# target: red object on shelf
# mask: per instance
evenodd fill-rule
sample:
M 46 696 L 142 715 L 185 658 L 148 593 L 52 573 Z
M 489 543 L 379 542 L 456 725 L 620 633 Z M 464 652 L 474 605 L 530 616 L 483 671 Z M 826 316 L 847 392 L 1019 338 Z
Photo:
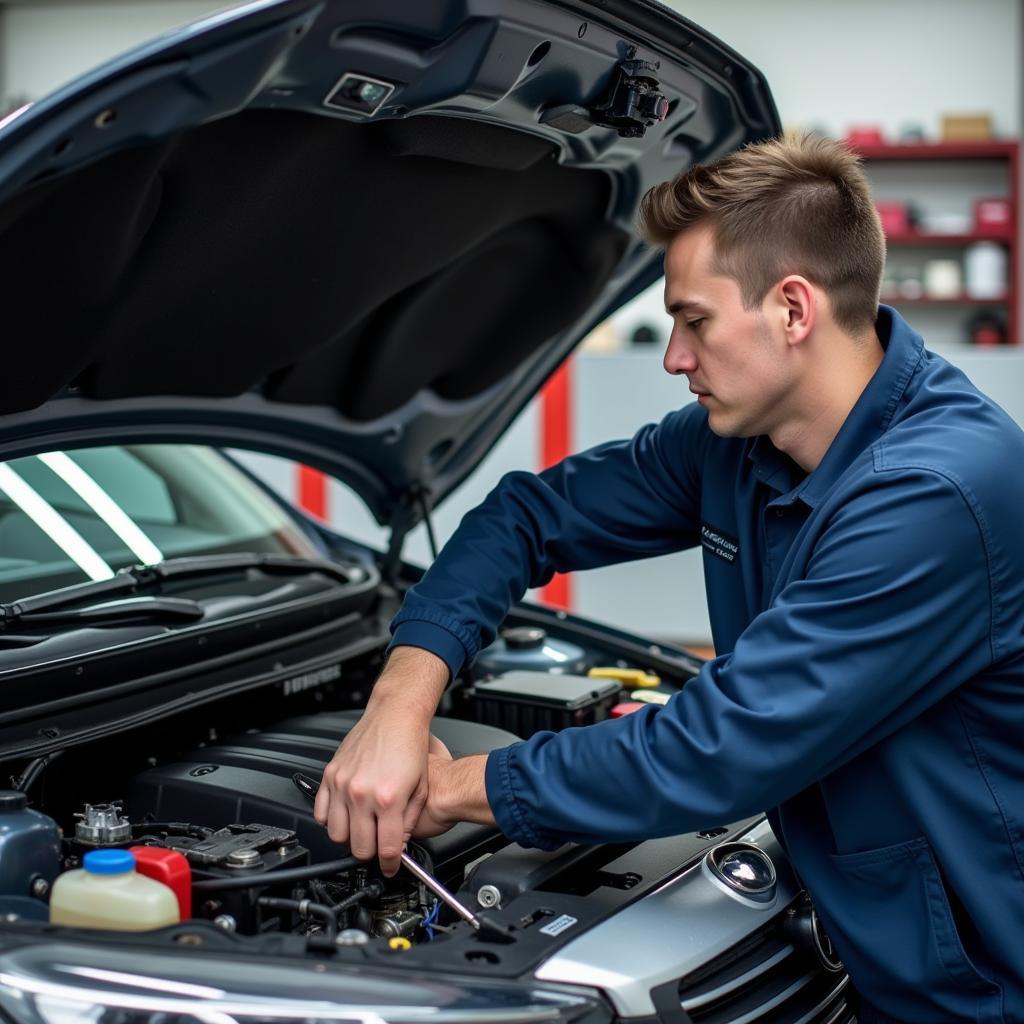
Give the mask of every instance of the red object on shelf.
M 188 920 L 192 917 L 191 894 L 191 868 L 185 856 L 177 851 L 145 846 L 133 846 L 128 849 L 135 857 L 137 873 L 167 885 L 174 893 L 178 901 L 181 919 Z
M 1012 235 L 1014 220 L 1012 203 L 1006 198 L 977 199 L 974 204 L 974 227 L 977 232 L 1006 237 Z
M 993 347 L 1001 344 L 1003 340 L 998 329 L 993 326 L 986 326 L 976 330 L 972 333 L 971 340 L 973 344 L 979 347 Z
M 881 128 L 877 126 L 859 126 L 848 129 L 845 142 L 852 147 L 858 148 L 862 146 L 879 146 L 884 145 L 884 139 Z
M 883 231 L 887 237 L 905 235 L 910 232 L 909 210 L 906 203 L 897 201 L 879 201 L 875 203 Z

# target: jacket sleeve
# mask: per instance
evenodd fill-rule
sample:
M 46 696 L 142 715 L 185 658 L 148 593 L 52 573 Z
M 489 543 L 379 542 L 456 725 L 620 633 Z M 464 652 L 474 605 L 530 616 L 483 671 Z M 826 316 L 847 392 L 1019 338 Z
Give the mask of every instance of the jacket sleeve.
M 392 625 L 393 645 L 407 644 L 431 650 L 446 660 L 453 675 L 491 641 L 510 606 L 530 588 L 546 584 L 554 574 L 664 554 L 697 544 L 699 517 L 699 450 L 707 434 L 705 413 L 698 405 L 690 405 L 639 431 L 631 440 L 605 444 L 567 459 L 538 475 L 521 472 L 506 474 L 481 505 L 468 513 L 424 578 L 411 589 Z
M 993 662 L 991 594 L 986 551 L 979 522 L 956 486 L 935 472 L 913 470 L 890 475 L 840 508 L 819 539 L 805 578 L 790 584 L 743 632 L 732 653 L 713 660 L 663 708 L 649 708 L 615 721 L 546 734 L 489 754 L 486 773 L 487 797 L 503 832 L 520 844 L 551 848 L 568 841 L 590 843 L 677 834 L 762 812 L 784 801 L 898 729 Z

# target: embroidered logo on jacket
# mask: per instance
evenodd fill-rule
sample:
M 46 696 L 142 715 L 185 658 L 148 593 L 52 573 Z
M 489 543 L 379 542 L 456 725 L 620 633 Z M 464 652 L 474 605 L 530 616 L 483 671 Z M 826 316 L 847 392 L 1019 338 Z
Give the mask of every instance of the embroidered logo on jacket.
M 716 527 L 705 522 L 701 523 L 701 543 L 705 550 L 716 557 L 733 565 L 738 555 L 738 539 Z

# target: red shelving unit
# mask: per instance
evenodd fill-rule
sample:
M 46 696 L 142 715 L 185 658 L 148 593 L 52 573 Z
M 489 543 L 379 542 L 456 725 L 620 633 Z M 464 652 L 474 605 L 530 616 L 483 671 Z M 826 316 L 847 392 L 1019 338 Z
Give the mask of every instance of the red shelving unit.
M 1012 240 L 1012 236 L 1006 232 L 998 233 L 977 232 L 964 234 L 945 234 L 921 232 L 909 232 L 905 234 L 887 234 L 887 244 L 897 246 L 963 246 L 979 241 L 987 241 L 1008 242 Z
M 1014 140 L 943 143 L 913 143 L 886 145 L 863 145 L 855 147 L 857 152 L 866 160 L 981 159 L 1017 159 L 1018 143 Z
M 1005 308 L 1007 318 L 1007 337 L 1010 344 L 1020 344 L 1019 289 L 1019 145 L 1017 141 L 1002 140 L 982 142 L 899 144 L 891 145 L 862 145 L 854 148 L 864 160 L 869 174 L 871 162 L 965 161 L 997 161 L 1006 163 L 1007 179 L 1006 198 L 1010 201 L 1013 219 L 1011 232 L 994 232 L 978 231 L 959 234 L 933 234 L 913 231 L 889 236 L 886 241 L 890 247 L 931 247 L 964 248 L 978 241 L 995 241 L 1007 249 L 1007 292 L 999 299 L 977 299 L 966 295 L 949 299 L 920 298 L 910 299 L 895 295 L 886 299 L 900 305 L 924 305 L 963 306 L 990 305 Z
M 883 294 L 881 298 L 882 302 L 894 305 L 991 305 L 1007 306 L 1010 300 L 1006 295 L 994 298 L 976 298 L 965 294 L 950 298 L 938 298 L 925 296 L 913 297 L 907 297 L 896 294 L 889 295 Z

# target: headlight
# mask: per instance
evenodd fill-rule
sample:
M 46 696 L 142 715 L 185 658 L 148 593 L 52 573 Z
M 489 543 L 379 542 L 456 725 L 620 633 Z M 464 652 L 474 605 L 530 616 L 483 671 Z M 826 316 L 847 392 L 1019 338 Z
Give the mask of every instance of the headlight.
M 156 954 L 62 944 L 26 947 L 0 955 L 0 1006 L 15 1024 L 257 1024 L 465 1024 L 606 1024 L 611 1015 L 599 999 L 492 979 L 462 983 L 404 972 L 369 973 L 365 967 L 348 964 L 259 962 L 222 958 L 216 954 Z

